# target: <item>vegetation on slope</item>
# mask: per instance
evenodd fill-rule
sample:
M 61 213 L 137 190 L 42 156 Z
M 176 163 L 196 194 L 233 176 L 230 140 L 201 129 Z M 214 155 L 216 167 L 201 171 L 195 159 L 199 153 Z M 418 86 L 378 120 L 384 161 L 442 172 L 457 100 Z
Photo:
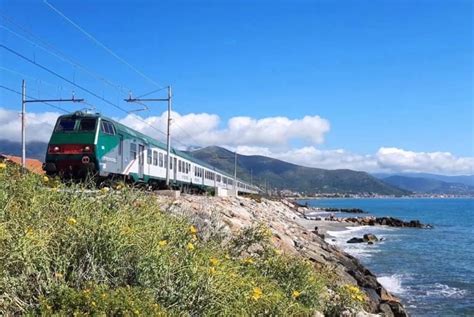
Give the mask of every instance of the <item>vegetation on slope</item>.
M 252 156 L 238 155 L 238 164 L 237 173 L 239 178 L 250 181 L 250 174 L 252 170 L 253 183 L 262 186 L 267 183 L 273 188 L 293 190 L 310 194 L 315 193 L 373 193 L 389 195 L 404 195 L 409 193 L 409 192 L 385 183 L 365 172 L 355 171 L 345 169 L 333 170 L 306 167 L 300 166 L 272 158 L 261 156 Z M 233 175 L 234 171 L 234 153 L 219 147 L 214 146 L 189 152 L 192 156 L 202 160 L 215 167 Z
M 54 180 L 34 175 L 22 175 L 17 168 L 0 163 L 0 315 L 28 314 L 61 315 L 213 315 L 310 315 L 317 310 L 333 316 L 345 308 L 363 306 L 364 294 L 355 286 L 336 287 L 331 273 L 315 269 L 309 262 L 281 254 L 271 246 L 268 229 L 261 224 L 247 229 L 232 237 L 225 237 L 219 232 L 203 232 L 189 220 L 160 211 L 152 195 L 129 188 L 104 189 L 94 193 L 75 185 L 66 187 Z

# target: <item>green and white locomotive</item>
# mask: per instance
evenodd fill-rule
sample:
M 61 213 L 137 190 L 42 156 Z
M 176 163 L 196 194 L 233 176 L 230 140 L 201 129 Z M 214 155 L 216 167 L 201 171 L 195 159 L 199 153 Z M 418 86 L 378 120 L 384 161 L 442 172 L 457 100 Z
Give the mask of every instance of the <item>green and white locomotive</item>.
M 78 112 L 65 115 L 59 117 L 48 145 L 45 163 L 43 167 L 47 174 L 76 179 L 82 179 L 91 174 L 99 179 L 120 178 L 136 183 L 150 184 L 155 187 L 162 187 L 165 183 L 168 158 L 165 144 L 97 113 Z M 239 180 L 235 181 L 232 176 L 186 154 L 171 148 L 169 164 L 170 168 L 170 184 L 177 188 L 189 187 L 202 188 L 217 188 L 244 193 L 258 193 L 258 188 Z

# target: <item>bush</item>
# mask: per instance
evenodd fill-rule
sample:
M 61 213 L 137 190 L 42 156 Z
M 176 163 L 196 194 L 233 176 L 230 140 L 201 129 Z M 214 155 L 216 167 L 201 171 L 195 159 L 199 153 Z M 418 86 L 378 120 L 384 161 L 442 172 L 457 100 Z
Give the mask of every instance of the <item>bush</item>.
M 141 191 L 121 186 L 113 190 L 106 187 L 96 191 L 91 191 L 80 185 L 65 186 L 56 180 L 29 174 L 24 175 L 14 166 L 0 166 L 0 315 L 28 314 L 91 315 L 183 315 L 307 315 L 316 310 L 337 311 L 328 302 L 331 292 L 350 299 L 352 295 L 333 288 L 326 273 L 318 272 L 308 263 L 298 258 L 293 258 L 278 254 L 270 244 L 268 228 L 261 225 L 245 229 L 224 246 L 217 234 L 205 240 L 199 229 L 184 217 L 161 212 L 153 196 Z

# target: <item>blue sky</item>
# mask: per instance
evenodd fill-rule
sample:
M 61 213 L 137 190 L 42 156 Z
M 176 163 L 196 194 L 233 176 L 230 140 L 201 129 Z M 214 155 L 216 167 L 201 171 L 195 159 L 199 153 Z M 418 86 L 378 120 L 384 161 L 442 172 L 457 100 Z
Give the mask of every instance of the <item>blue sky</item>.
M 330 122 L 330 130 L 324 133 L 324 143 L 296 137 L 288 141 L 287 147 L 315 146 L 319 150 L 341 150 L 370 156 L 384 146 L 416 152 L 448 152 L 457 157 L 474 157 L 473 69 L 472 24 L 473 6 L 471 1 L 193 1 L 76 1 L 50 0 L 50 3 L 130 63 L 161 84 L 173 86 L 175 110 L 180 114 L 207 113 L 219 116 L 219 128 L 225 128 L 227 120 L 237 116 L 246 116 L 257 119 L 281 116 L 295 121 L 306 116 L 319 116 Z M 1 12 L 49 42 L 66 54 L 109 79 L 131 88 L 135 96 L 153 90 L 154 86 L 119 62 L 84 36 L 41 1 L 19 1 L 3 0 L 0 6 Z M 131 107 L 121 101 L 125 95 L 17 37 L 4 29 L 0 29 L 2 43 L 82 84 L 124 107 Z M 28 86 L 32 96 L 64 97 L 72 90 L 67 84 L 0 49 L 1 66 L 27 74 L 42 81 L 30 80 Z M 76 94 L 94 104 L 104 113 L 117 117 L 126 115 L 76 89 Z M 19 109 L 18 96 L 0 90 L 1 107 L 15 111 Z M 0 80 L 3 85 L 19 89 L 21 77 L 0 69 Z M 161 116 L 165 104 L 154 104 L 154 110 L 141 116 Z M 23 32 L 15 24 L 0 18 L 1 24 L 17 32 Z M 33 105 L 31 111 L 51 111 L 47 106 Z

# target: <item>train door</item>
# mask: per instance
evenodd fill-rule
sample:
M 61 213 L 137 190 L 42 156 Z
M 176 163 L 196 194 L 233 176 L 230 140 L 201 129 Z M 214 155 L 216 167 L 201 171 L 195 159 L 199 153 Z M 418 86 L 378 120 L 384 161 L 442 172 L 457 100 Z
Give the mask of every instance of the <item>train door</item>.
M 123 170 L 124 157 L 124 153 L 123 149 L 124 143 L 124 139 L 123 135 L 119 134 L 118 133 L 119 141 L 118 149 L 117 166 L 117 173 L 123 173 L 124 169 Z
M 174 167 L 173 171 L 174 177 L 175 182 L 177 179 L 177 172 L 178 168 L 177 163 L 177 159 L 178 158 L 174 157 L 173 167 Z
M 139 154 L 138 161 L 139 165 L 138 172 L 139 179 L 143 179 L 144 175 L 144 157 L 145 149 L 144 145 L 140 144 L 139 145 L 139 151 L 138 156 Z

